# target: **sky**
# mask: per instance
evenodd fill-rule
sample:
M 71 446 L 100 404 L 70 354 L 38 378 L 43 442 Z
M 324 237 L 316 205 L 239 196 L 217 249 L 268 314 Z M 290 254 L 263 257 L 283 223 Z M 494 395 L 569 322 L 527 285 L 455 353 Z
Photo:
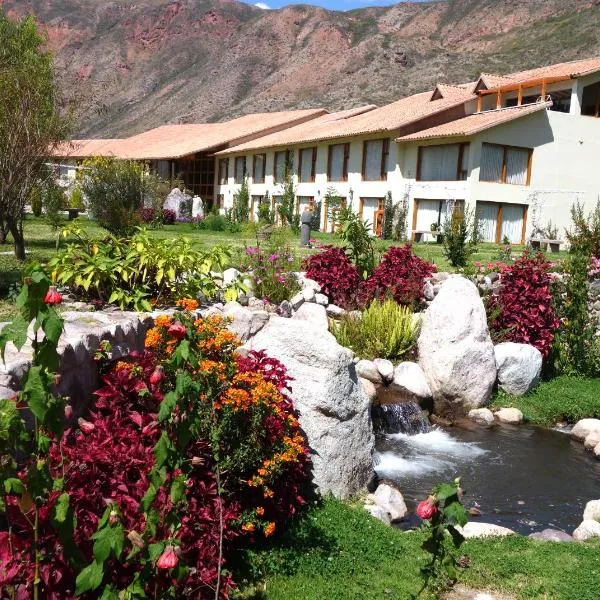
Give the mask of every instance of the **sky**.
M 260 1 L 242 0 L 265 9 L 272 9 L 279 8 L 291 4 L 307 4 L 319 6 L 333 10 L 348 10 L 370 6 L 386 6 L 396 3 L 392 0 L 303 0 L 295 1 L 281 0 L 268 0 Z M 404 0 L 411 2 L 419 2 L 428 0 Z

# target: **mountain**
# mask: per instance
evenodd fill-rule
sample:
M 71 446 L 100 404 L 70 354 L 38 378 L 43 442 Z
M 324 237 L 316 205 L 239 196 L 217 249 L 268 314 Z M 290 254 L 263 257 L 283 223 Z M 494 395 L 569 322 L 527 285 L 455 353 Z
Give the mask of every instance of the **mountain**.
M 49 48 L 55 53 L 58 75 L 65 90 L 82 94 L 83 111 L 77 135 L 108 137 L 130 135 L 164 123 L 218 121 L 250 112 L 323 106 L 331 111 L 367 103 L 383 104 L 433 86 L 438 82 L 463 82 L 475 79 L 482 72 L 504 73 L 567 60 L 600 55 L 600 0 L 449 0 L 436 2 L 408 3 L 340 12 L 300 4 L 273 11 L 229 0 L 0 0 L 0 5 L 11 16 L 33 13 L 47 32 Z

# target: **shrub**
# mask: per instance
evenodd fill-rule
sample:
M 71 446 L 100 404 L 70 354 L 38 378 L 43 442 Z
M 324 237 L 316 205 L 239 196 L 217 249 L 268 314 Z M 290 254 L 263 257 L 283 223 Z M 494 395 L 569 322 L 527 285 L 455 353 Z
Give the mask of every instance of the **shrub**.
M 33 215 L 36 217 L 40 217 L 42 213 L 43 205 L 43 196 L 42 191 L 39 186 L 32 186 L 30 193 L 29 201 Z
M 571 251 L 590 256 L 600 256 L 600 200 L 592 212 L 586 216 L 583 205 L 578 202 L 571 207 L 571 216 L 573 224 L 572 230 L 566 230 L 566 236 L 569 242 Z
M 202 219 L 198 220 L 196 225 L 199 229 L 203 230 L 216 231 L 227 231 L 229 228 L 229 224 L 228 219 L 224 216 L 216 212 L 211 212 Z
M 248 177 L 245 175 L 242 183 L 239 192 L 235 194 L 232 213 L 232 220 L 238 223 L 246 223 L 249 219 L 249 210 L 250 198 L 248 182 Z
M 48 266 L 57 282 L 70 288 L 73 293 L 85 300 L 119 304 L 121 309 L 152 310 L 151 300 L 156 304 L 171 304 L 180 297 L 202 295 L 212 297 L 220 291 L 216 276 L 210 274 L 222 270 L 232 254 L 229 248 L 217 246 L 206 252 L 195 250 L 189 238 L 181 237 L 166 239 L 151 238 L 146 230 L 139 230 L 131 239 L 121 239 L 109 236 L 103 239 L 88 238 L 83 230 L 75 225 L 65 230 L 64 235 L 75 235 L 77 239 L 49 261 Z
M 77 208 L 82 210 L 85 209 L 84 195 L 79 185 L 75 185 L 71 191 L 71 192 L 68 204 L 68 208 Z
M 464 268 L 467 264 L 469 256 L 475 252 L 478 237 L 477 230 L 477 220 L 474 213 L 468 209 L 462 210 L 454 209 L 451 215 L 446 217 L 443 227 L 443 240 L 444 254 L 452 266 L 456 268 Z
M 409 306 L 414 309 L 420 304 L 423 298 L 424 280 L 432 275 L 435 269 L 434 265 L 414 255 L 411 243 L 403 246 L 390 247 L 384 254 L 380 263 L 374 270 L 370 278 L 364 283 L 361 295 L 363 303 L 367 304 L 374 299 L 383 299 L 390 296 L 399 304 Z
M 255 296 L 268 301 L 274 304 L 278 304 L 285 300 L 289 300 L 300 288 L 296 275 L 291 272 L 295 263 L 295 259 L 289 250 L 282 249 L 262 250 L 259 246 L 246 247 L 246 262 L 245 267 L 250 271 Z
M 243 358 L 234 353 L 240 342 L 226 327 L 226 322 L 217 316 L 198 320 L 186 310 L 198 306 L 187 299 L 175 317 L 161 316 L 147 334 L 145 352 L 134 353 L 113 365 L 103 377 L 103 385 L 89 415 L 72 424 L 62 440 L 49 441 L 50 483 L 62 489 L 42 498 L 38 514 L 39 586 L 43 597 L 58 599 L 87 593 L 89 597 L 226 598 L 233 582 L 222 568 L 235 543 L 273 534 L 305 502 L 303 492 L 308 473 L 308 450 L 287 392 L 289 380 L 282 364 L 256 351 Z M 8 491 L 12 529 L 7 536 L 12 548 L 19 550 L 9 557 L 0 552 L 0 571 L 3 584 L 29 598 L 34 576 L 34 561 L 31 506 L 21 499 L 22 492 Z M 62 524 L 62 536 L 55 525 Z
M 176 212 L 170 209 L 162 209 L 161 213 L 162 217 L 162 222 L 165 224 L 170 225 L 174 224 L 176 219 Z
M 337 232 L 343 241 L 346 251 L 350 258 L 354 263 L 362 277 L 365 278 L 372 272 L 375 262 L 375 255 L 371 232 L 371 226 L 367 221 L 363 221 L 358 215 L 348 208 L 341 208 L 339 212 L 339 227 Z
M 399 305 L 394 301 L 389 299 L 384 301 L 374 300 L 368 308 L 359 316 L 350 314 L 344 315 L 339 322 L 331 321 L 331 331 L 341 345 L 352 349 L 359 357 L 371 360 L 375 358 L 386 358 L 392 360 L 400 358 L 412 349 L 415 343 L 419 328 L 414 324 L 412 311 L 408 307 Z
M 156 216 L 156 212 L 154 208 L 149 207 L 145 207 L 140 210 L 140 222 L 144 224 L 150 224 L 154 222 Z
M 560 324 L 553 309 L 551 287 L 551 278 L 548 272 L 549 264 L 541 253 L 533 256 L 526 252 L 511 265 L 504 266 L 501 271 L 501 288 L 497 294 L 490 296 L 487 305 L 490 331 L 495 341 L 509 341 L 530 344 L 538 348 L 544 357 L 548 357 L 552 347 L 555 332 Z
M 62 226 L 64 220 L 62 212 L 64 208 L 65 201 L 64 192 L 59 186 L 53 184 L 49 184 L 45 186 L 43 193 L 43 201 L 46 218 L 52 229 L 57 230 Z
M 258 219 L 259 223 L 266 224 L 275 224 L 275 213 L 271 210 L 270 197 L 267 191 L 264 196 L 260 201 L 258 207 Z
M 357 291 L 361 281 L 358 270 L 350 261 L 347 255 L 341 248 L 330 246 L 323 246 L 321 251 L 307 258 L 304 262 L 303 267 L 306 271 L 306 276 L 318 282 L 321 286 L 323 293 L 327 295 L 332 303 L 342 307 L 349 307 L 356 301 Z

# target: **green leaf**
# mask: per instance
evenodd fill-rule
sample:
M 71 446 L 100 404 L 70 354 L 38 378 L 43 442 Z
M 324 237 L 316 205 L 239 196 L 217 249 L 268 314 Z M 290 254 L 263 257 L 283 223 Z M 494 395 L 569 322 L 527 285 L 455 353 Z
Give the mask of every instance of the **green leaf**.
M 4 480 L 4 487 L 6 494 L 14 494 L 21 495 L 24 493 L 25 489 L 20 479 L 14 478 L 8 478 Z
M 82 570 L 77 577 L 76 582 L 76 595 L 80 595 L 85 592 L 94 590 L 99 587 L 102 582 L 104 572 L 103 565 L 94 560 L 94 561 Z
M 149 557 L 152 562 L 156 562 L 165 549 L 166 543 L 165 541 L 154 543 L 148 546 Z
M 186 485 L 185 484 L 185 477 L 181 476 L 175 478 L 171 486 L 170 495 L 171 500 L 175 504 L 179 502 L 184 498 L 185 494 Z
M 50 371 L 58 371 L 60 364 L 60 358 L 57 352 L 56 344 L 47 339 L 44 339 L 38 344 L 37 363 L 45 366 Z
M 106 586 L 101 596 L 100 595 L 100 600 L 119 600 L 119 596 L 118 591 L 112 586 Z
M 464 536 L 452 525 L 448 525 L 447 528 L 452 538 L 455 548 L 459 548 L 465 540 Z
M 182 361 L 186 361 L 189 359 L 190 351 L 190 345 L 189 340 L 183 340 L 179 345 L 176 352 L 176 357 Z
M 50 310 L 42 322 L 42 326 L 47 340 L 55 344 L 57 343 L 63 331 L 64 325 L 63 319 L 57 314 L 55 310 Z
M 53 517 L 56 523 L 64 523 L 66 520 L 69 513 L 70 503 L 70 498 L 69 494 L 65 492 L 59 497 L 54 508 L 54 515 Z
M 118 559 L 122 553 L 124 542 L 124 532 L 120 523 L 113 526 L 108 526 L 98 530 L 91 538 L 95 540 L 93 550 L 95 560 L 101 563 L 106 561 L 112 553 Z
M 14 320 L 3 328 L 0 338 L 0 347 L 2 350 L 2 357 L 4 357 L 4 349 L 7 342 L 11 340 L 19 351 L 27 341 L 27 332 L 29 324 L 21 315 L 17 315 Z
M 157 467 L 161 467 L 167 462 L 172 446 L 167 434 L 163 431 L 160 438 L 155 447 L 154 451 L 156 459 L 156 463 Z
M 41 454 L 47 454 L 49 450 L 51 442 L 51 439 L 47 436 L 41 433 L 39 433 L 37 442 L 38 450 Z M 63 409 L 63 421 L 64 419 L 64 407 Z
M 438 500 L 441 502 L 445 501 L 449 497 L 457 494 L 457 486 L 450 484 L 442 484 L 435 488 L 434 492 Z
M 176 405 L 178 397 L 176 392 L 171 391 L 166 394 L 160 405 L 158 416 L 160 422 L 164 422 L 170 417 L 172 412 Z
M 444 518 L 447 522 L 454 523 L 463 526 L 467 523 L 468 519 L 468 514 L 466 510 L 458 500 L 447 504 L 443 510 L 443 514 Z

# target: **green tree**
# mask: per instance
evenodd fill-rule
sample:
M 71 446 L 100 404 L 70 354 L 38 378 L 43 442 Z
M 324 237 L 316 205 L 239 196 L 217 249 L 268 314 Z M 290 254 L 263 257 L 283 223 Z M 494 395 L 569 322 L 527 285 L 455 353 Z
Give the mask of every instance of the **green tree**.
M 249 219 L 249 208 L 250 198 L 248 182 L 248 177 L 245 175 L 239 191 L 234 197 L 233 212 L 232 217 L 235 222 L 240 223 L 246 223 Z
M 0 9 L 0 219 L 13 236 L 15 256 L 19 259 L 25 259 L 25 243 L 23 230 L 24 208 L 32 193 L 32 189 L 53 175 L 44 165 L 61 139 L 67 135 L 71 119 L 64 116 L 64 105 L 55 82 L 52 55 L 41 48 L 45 40 L 39 33 L 34 19 L 30 16 L 17 20 L 9 19 Z
M 293 179 L 294 175 L 293 162 L 291 159 L 286 166 L 285 178 L 283 188 L 283 193 L 281 197 L 281 201 L 277 208 L 281 219 L 281 225 L 290 227 L 296 232 L 299 228 L 299 224 L 300 218 L 295 209 L 296 201 L 296 190 Z

